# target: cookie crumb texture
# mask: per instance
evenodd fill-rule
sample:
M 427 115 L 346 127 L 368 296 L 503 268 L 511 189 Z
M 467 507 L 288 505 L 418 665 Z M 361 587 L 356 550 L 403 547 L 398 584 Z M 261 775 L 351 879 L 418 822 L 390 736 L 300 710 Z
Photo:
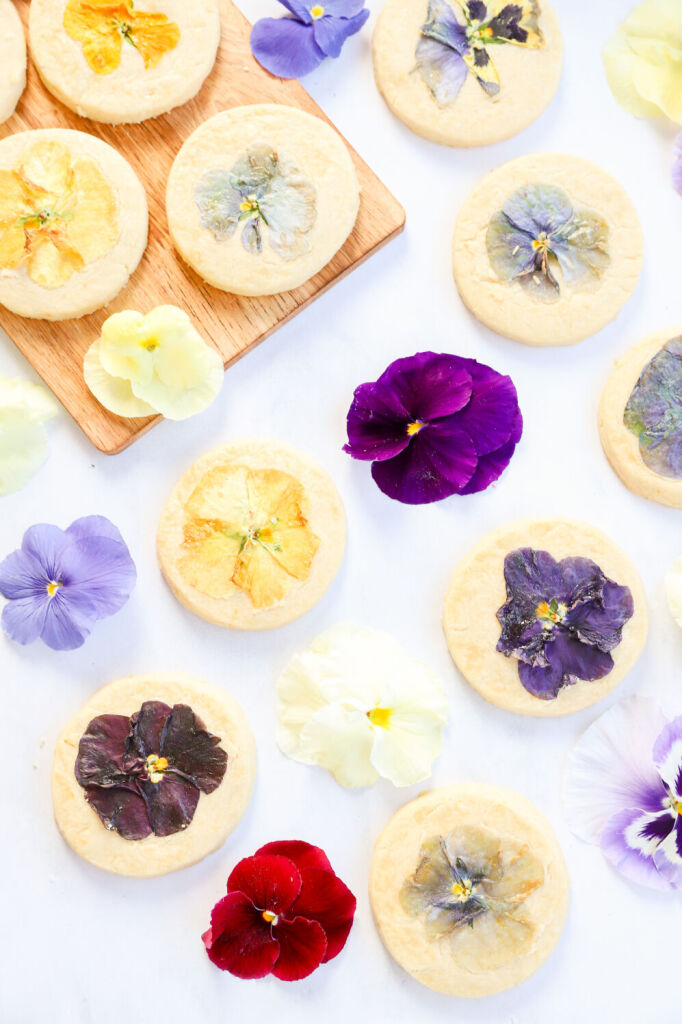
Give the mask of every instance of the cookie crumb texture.
M 197 94 L 214 65 L 220 38 L 218 0 L 141 0 L 133 5 L 127 0 L 121 5 L 140 18 L 140 38 L 135 37 L 135 22 L 130 33 L 122 35 L 112 24 L 113 15 L 99 5 L 79 5 L 86 8 L 85 15 L 73 1 L 68 5 L 74 11 L 70 22 L 66 18 L 67 0 L 31 0 L 29 21 L 29 46 L 32 59 L 44 84 L 57 99 L 81 116 L 105 123 L 137 123 L 163 114 L 187 102 Z M 161 25 L 149 24 L 146 13 L 160 19 Z
M 25 38 L 22 23 L 12 0 L 0 0 L 0 66 L 2 73 L 0 80 L 0 124 L 7 120 L 13 113 L 26 85 L 26 72 L 27 66 Z
M 157 549 L 161 569 L 176 598 L 188 609 L 211 623 L 235 629 L 267 629 L 284 625 L 309 611 L 323 596 L 339 570 L 345 553 L 346 537 L 345 511 L 336 487 L 324 469 L 301 452 L 280 443 L 256 440 L 232 443 L 210 451 L 188 469 L 173 492 L 161 516 L 157 536 Z
M 253 296 L 275 294 L 299 287 L 320 271 L 343 245 L 354 227 L 359 208 L 360 190 L 351 155 L 341 137 L 324 121 L 300 110 L 282 105 L 267 104 L 237 107 L 214 116 L 197 129 L 183 145 L 171 169 L 166 196 L 169 228 L 175 247 L 183 259 L 209 284 L 228 293 Z M 282 173 L 250 190 L 241 186 L 242 172 L 250 157 L 262 153 L 276 154 Z M 264 192 L 263 212 L 270 202 L 280 232 L 256 214 Z M 239 223 L 225 231 L 227 220 L 220 221 L 221 210 L 229 212 L 236 199 Z M 223 182 L 211 195 L 206 183 Z M 254 241 L 256 224 L 261 241 L 260 247 Z M 289 243 L 300 242 L 299 246 L 279 244 L 288 237 Z
M 481 323 L 500 334 L 529 345 L 545 346 L 574 344 L 594 334 L 615 318 L 636 287 L 642 267 L 643 239 L 638 217 L 630 199 L 620 183 L 596 165 L 583 159 L 561 154 L 537 154 L 516 159 L 492 171 L 482 179 L 462 206 L 455 225 L 452 254 L 454 279 L 464 304 Z M 517 280 L 505 281 L 492 266 L 488 248 L 488 233 L 491 221 L 519 189 L 537 184 L 562 189 L 576 210 L 586 210 L 604 221 L 608 231 L 608 262 L 592 282 L 571 285 L 563 282 L 557 301 L 544 302 Z
M 604 533 L 589 524 L 558 518 L 520 520 L 504 526 L 486 536 L 461 561 L 453 574 L 444 603 L 443 626 L 450 653 L 461 674 L 487 701 L 509 711 L 536 717 L 554 717 L 572 713 L 590 706 L 610 694 L 633 667 L 645 645 L 648 628 L 646 597 L 639 575 L 631 561 Z M 551 700 L 540 699 L 526 690 L 519 679 L 518 660 L 495 650 L 502 630 L 496 614 L 507 599 L 504 572 L 505 557 L 512 551 L 526 547 L 548 552 L 558 561 L 568 557 L 585 557 L 594 561 L 609 579 L 630 589 L 634 604 L 634 613 L 624 626 L 621 641 L 611 652 L 614 664 L 607 676 L 591 681 L 581 680 L 565 687 Z
M 663 476 L 651 469 L 643 460 L 638 436 L 624 424 L 624 415 L 627 404 L 643 370 L 668 342 L 682 335 L 682 325 L 656 332 L 633 346 L 617 361 L 601 396 L 598 415 L 600 437 L 604 451 L 612 467 L 626 486 L 634 493 L 661 504 L 682 509 L 682 479 L 670 476 Z
M 420 983 L 443 994 L 471 998 L 488 996 L 519 985 L 537 971 L 553 952 L 565 923 L 569 899 L 569 880 L 565 860 L 551 825 L 529 801 L 508 790 L 485 784 L 460 784 L 429 791 L 399 810 L 377 838 L 370 873 L 370 899 L 375 921 L 384 945 L 397 962 Z M 400 894 L 404 883 L 414 877 L 425 847 L 435 837 L 450 838 L 455 849 L 459 837 L 483 833 L 503 851 L 513 850 L 533 861 L 534 880 L 519 908 L 512 910 L 511 924 L 488 911 L 474 918 L 472 925 L 464 924 L 451 930 L 439 928 L 440 935 L 426 927 L 424 916 L 408 913 Z M 500 893 L 506 897 L 504 876 L 500 883 Z
M 131 877 L 155 877 L 190 866 L 219 848 L 242 819 L 250 801 L 256 777 L 256 746 L 248 721 L 236 700 L 224 691 L 185 674 L 167 675 L 130 676 L 113 682 L 100 689 L 70 720 L 57 739 L 52 774 L 52 790 L 55 819 L 62 836 L 77 854 L 103 870 Z M 220 738 L 220 746 L 227 752 L 228 766 L 222 782 L 214 792 L 200 797 L 194 817 L 186 829 L 164 837 L 152 836 L 139 840 L 126 840 L 112 830 L 105 828 L 97 814 L 86 801 L 84 791 L 76 779 L 75 764 L 80 740 L 92 719 L 104 714 L 133 715 L 148 700 L 162 701 L 170 706 L 180 703 L 189 705 L 208 731 Z
M 563 44 L 557 18 L 549 4 L 540 0 L 537 22 L 544 44 L 533 49 L 513 44 L 489 45 L 488 52 L 499 77 L 499 92 L 494 98 L 484 90 L 472 73 L 468 72 L 460 89 L 453 100 L 443 106 L 438 102 L 418 71 L 416 50 L 429 10 L 428 0 L 388 0 L 378 18 L 373 38 L 374 73 L 377 85 L 392 112 L 415 133 L 431 141 L 455 147 L 474 147 L 504 140 L 522 131 L 544 111 L 554 97 L 561 76 Z M 457 0 L 447 0 L 447 4 L 461 25 L 466 21 Z

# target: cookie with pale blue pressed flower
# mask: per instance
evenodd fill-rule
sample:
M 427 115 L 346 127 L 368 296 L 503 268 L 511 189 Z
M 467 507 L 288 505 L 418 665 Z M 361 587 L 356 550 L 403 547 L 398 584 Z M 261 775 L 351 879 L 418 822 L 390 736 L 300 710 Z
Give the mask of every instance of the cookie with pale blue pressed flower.
M 377 22 L 373 40 L 374 71 L 377 84 L 389 107 L 411 130 L 432 141 L 458 147 L 482 145 L 505 139 L 521 131 L 541 114 L 553 98 L 559 82 L 562 63 L 562 39 L 556 16 L 546 0 L 420 0 L 388 0 Z
M 208 283 L 221 290 L 244 295 L 274 294 L 297 288 L 320 271 L 343 245 L 354 226 L 359 207 L 359 187 L 351 156 L 340 136 L 320 119 L 295 108 L 273 104 L 237 107 L 217 115 L 198 128 L 182 147 L 171 170 L 167 192 L 168 222 L 173 241 L 182 258 Z
M 486 326 L 507 337 L 535 346 L 573 344 L 596 333 L 614 318 L 635 289 L 642 266 L 643 238 L 637 214 L 625 190 L 616 180 L 592 162 L 562 154 L 534 154 L 505 163 L 482 179 L 462 206 L 455 225 L 453 241 L 453 273 L 459 293 L 466 306 Z
M 490 785 L 468 783 L 433 789 L 399 809 L 377 839 L 370 872 L 370 899 L 377 928 L 386 947 L 397 962 L 421 984 L 445 994 L 471 998 L 489 996 L 520 984 L 537 971 L 552 953 L 560 937 L 568 909 L 569 881 L 565 860 L 550 823 L 528 800 L 511 791 Z
M 641 496 L 665 505 L 682 508 L 682 330 L 679 326 L 658 331 L 632 347 L 618 360 L 602 394 L 599 409 L 599 428 L 603 448 L 613 468 L 628 488 Z

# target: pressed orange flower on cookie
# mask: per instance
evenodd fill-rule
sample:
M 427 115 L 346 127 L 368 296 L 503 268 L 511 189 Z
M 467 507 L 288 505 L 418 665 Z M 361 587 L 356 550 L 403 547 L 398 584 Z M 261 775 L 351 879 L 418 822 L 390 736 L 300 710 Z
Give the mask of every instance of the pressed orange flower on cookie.
M 132 0 L 123 0 L 117 3 L 110 0 L 68 0 L 64 14 L 64 29 L 73 40 L 82 44 L 83 54 L 92 71 L 100 75 L 108 75 L 120 66 L 122 48 L 124 39 L 138 50 L 147 69 L 156 66 L 165 54 L 176 47 L 180 39 L 180 28 L 161 12 L 135 11 Z
M 47 288 L 56 288 L 66 283 L 74 274 L 101 257 L 114 245 L 119 235 L 117 204 L 114 192 L 94 161 L 81 157 L 72 157 L 68 147 L 60 142 L 46 140 L 35 143 L 24 151 L 19 163 L 12 170 L 0 169 L 0 269 L 11 270 L 25 264 L 28 275 L 35 283 Z
M 185 554 L 180 562 L 180 571 L 188 583 L 207 595 L 218 598 L 225 597 L 234 586 L 248 594 L 255 608 L 269 607 L 284 597 L 297 580 L 307 580 L 320 541 L 309 526 L 303 511 L 306 500 L 304 489 L 292 475 L 273 469 L 257 470 L 238 465 L 216 467 L 205 474 L 187 502 L 184 535 Z

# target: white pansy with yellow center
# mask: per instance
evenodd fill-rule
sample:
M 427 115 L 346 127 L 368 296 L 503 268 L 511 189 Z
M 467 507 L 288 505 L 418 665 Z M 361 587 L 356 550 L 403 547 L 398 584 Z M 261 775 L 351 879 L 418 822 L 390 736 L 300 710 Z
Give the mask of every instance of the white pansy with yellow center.
M 424 664 L 408 656 L 390 636 L 352 625 L 339 625 L 319 635 L 308 649 L 293 657 L 277 681 L 278 715 L 277 742 L 284 753 L 295 760 L 327 768 L 342 786 L 365 787 L 383 776 L 397 786 L 408 786 L 428 778 L 442 746 L 442 731 L 448 716 L 448 705 L 443 686 L 435 674 Z
M 672 565 L 665 577 L 665 589 L 668 606 L 672 616 L 676 621 L 678 625 L 682 628 L 682 557 L 680 557 Z
M 45 423 L 57 414 L 58 405 L 45 388 L 21 379 L 0 377 L 0 496 L 19 490 L 38 470 L 48 455 L 48 440 Z
M 100 339 L 93 344 L 86 354 L 84 365 L 85 381 L 97 400 L 109 410 L 122 417 L 140 417 L 159 413 L 171 420 L 182 420 L 202 411 L 215 399 L 222 385 L 224 370 L 222 359 L 216 351 L 206 344 L 192 324 L 186 312 L 176 307 L 165 305 L 156 308 L 146 315 L 133 311 L 124 311 L 113 315 L 103 324 Z

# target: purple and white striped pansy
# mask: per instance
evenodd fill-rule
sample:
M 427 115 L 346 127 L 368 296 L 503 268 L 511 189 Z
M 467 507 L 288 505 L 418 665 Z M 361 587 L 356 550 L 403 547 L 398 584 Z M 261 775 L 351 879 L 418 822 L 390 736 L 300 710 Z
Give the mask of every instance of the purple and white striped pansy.
M 632 881 L 650 888 L 666 891 L 682 888 L 682 715 L 669 721 L 654 700 L 635 696 L 620 703 L 601 716 L 584 734 L 569 755 L 563 791 L 565 816 L 572 831 L 582 839 L 597 844 L 614 867 Z

